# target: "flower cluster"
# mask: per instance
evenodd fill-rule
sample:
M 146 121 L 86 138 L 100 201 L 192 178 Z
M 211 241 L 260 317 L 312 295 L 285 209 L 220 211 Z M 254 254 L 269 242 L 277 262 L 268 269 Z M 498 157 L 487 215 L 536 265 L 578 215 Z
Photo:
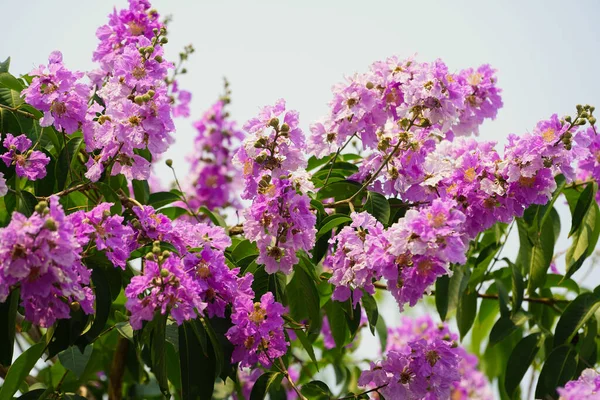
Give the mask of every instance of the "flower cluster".
M 253 302 L 252 297 L 240 296 L 234 300 L 234 311 L 231 317 L 233 325 L 228 331 L 226 336 L 235 347 L 232 357 L 232 362 L 239 362 L 241 367 L 255 365 L 258 361 L 266 368 L 270 367 L 273 361 L 286 353 L 289 344 L 285 339 L 282 314 L 286 311 L 282 305 L 275 301 L 272 292 L 267 292 L 261 298 L 261 302 Z
M 87 85 L 77 82 L 83 77 L 83 73 L 70 71 L 63 64 L 63 58 L 61 52 L 55 51 L 50 54 L 48 67 L 41 65 L 29 74 L 34 77 L 29 87 L 22 91 L 27 102 L 31 105 L 44 112 L 44 117 L 39 121 L 42 127 L 53 125 L 59 131 L 71 134 L 78 130 L 85 120 L 88 100 L 90 96 L 90 89 Z
M 198 285 L 185 271 L 180 258 L 173 255 L 164 254 L 157 256 L 157 260 L 146 259 L 143 274 L 132 278 L 125 291 L 127 299 L 126 307 L 131 313 L 130 324 L 135 329 L 141 329 L 143 320 L 149 321 L 153 319 L 156 312 L 159 311 L 163 314 L 169 313 L 179 325 L 185 320 L 193 319 L 206 308 L 206 303 L 202 302 L 197 294 L 200 290 Z
M 110 208 L 114 205 L 111 203 L 101 203 L 89 212 L 78 211 L 68 216 L 68 218 L 73 225 L 75 236 L 81 245 L 85 247 L 91 240 L 95 244 L 97 250 L 104 251 L 107 257 L 114 265 L 125 269 L 127 260 L 134 249 L 133 236 L 133 229 L 129 226 L 123 224 L 124 218 L 119 215 L 111 215 Z
M 428 288 L 440 276 L 448 273 L 448 264 L 464 262 L 467 242 L 462 231 L 465 220 L 465 215 L 455 209 L 456 205 L 452 200 L 444 201 L 436 198 L 431 205 L 409 210 L 403 218 L 385 230 L 382 225 L 366 212 L 351 214 L 352 222 L 350 226 L 344 227 L 330 242 L 336 245 L 336 249 L 325 261 L 324 265 L 332 269 L 333 274 L 330 280 L 335 286 L 332 298 L 339 301 L 344 301 L 352 295 L 354 303 L 358 302 L 362 294 L 361 289 L 373 294 L 374 290 L 373 281 L 385 278 L 388 282 L 388 288 L 396 299 L 401 309 L 406 302 L 413 306 Z
M 458 366 L 461 358 L 455 344 L 449 340 L 434 338 L 430 340 L 418 339 L 409 342 L 406 347 L 399 351 L 395 350 L 388 351 L 385 359 L 376 363 L 372 362 L 370 370 L 364 371 L 359 378 L 359 385 L 376 388 L 386 399 L 399 400 L 409 399 L 413 400 L 422 399 L 450 399 L 453 385 L 461 379 L 458 370 Z
M 32 181 L 46 177 L 46 167 L 50 160 L 44 153 L 40 151 L 30 150 L 32 143 L 25 135 L 20 135 L 16 137 L 8 132 L 2 144 L 8 150 L 0 155 L 0 159 L 8 166 L 15 165 L 15 171 L 17 176 L 26 178 Z
M 88 152 L 93 152 L 86 165 L 88 169 L 86 176 L 93 181 L 97 181 L 106 167 L 110 166 L 112 175 L 122 173 L 129 179 L 147 179 L 150 174 L 150 162 L 164 153 L 173 140 L 171 133 L 174 129 L 172 118 L 172 103 L 165 80 L 169 69 L 174 65 L 163 59 L 163 44 L 167 43 L 166 30 L 158 20 L 158 14 L 151 10 L 148 2 L 141 0 L 130 0 L 129 9 L 113 13 L 108 25 L 99 28 L 97 35 L 101 42 L 93 58 L 100 62 L 101 70 L 92 77 L 97 87 L 96 95 L 100 100 L 89 107 L 83 130 Z
M 285 111 L 285 101 L 280 100 L 273 106 L 267 106 L 262 109 L 258 117 L 247 122 L 244 128 L 249 134 L 236 154 L 236 161 L 243 166 L 245 189 L 242 198 L 253 199 L 252 206 L 244 212 L 245 219 L 244 230 L 247 238 L 257 242 L 260 254 L 257 262 L 265 264 L 265 269 L 269 274 L 281 270 L 288 275 L 298 261 L 296 251 L 301 250 L 310 251 L 315 242 L 316 228 L 315 230 L 316 217 L 309 209 L 310 201 L 309 196 L 297 190 L 311 189 L 305 169 L 306 163 L 303 153 L 305 149 L 304 136 L 298 125 L 298 114 L 294 111 Z
M 362 288 L 372 295 L 376 292 L 372 281 L 379 279 L 381 275 L 381 260 L 378 256 L 378 250 L 382 250 L 386 246 L 383 225 L 367 212 L 351 213 L 352 222 L 349 226 L 345 226 L 330 240 L 330 244 L 336 244 L 336 250 L 325 259 L 324 265 L 332 270 L 333 274 L 329 282 L 335 285 L 332 299 L 343 302 L 352 296 L 354 306 L 362 296 Z
M 190 158 L 191 164 L 191 171 L 187 180 L 188 204 L 194 209 L 204 206 L 210 209 L 220 208 L 238 204 L 236 197 L 238 190 L 239 169 L 232 164 L 232 156 L 243 137 L 242 133 L 236 126 L 235 122 L 229 119 L 229 114 L 225 109 L 227 101 L 219 100 L 206 111 L 200 120 L 193 124 L 198 133 L 195 142 L 195 151 Z
M 434 150 L 441 139 L 451 140 L 455 134 L 477 133 L 479 125 L 487 118 L 494 118 L 502 103 L 493 70 L 485 64 L 476 71 L 469 69 L 452 75 L 444 63 L 438 59 L 432 63 L 421 63 L 411 59 L 401 61 L 393 57 L 381 62 L 374 63 L 368 73 L 354 75 L 345 82 L 334 87 L 334 97 L 330 104 L 330 114 L 324 121 L 313 125 L 309 148 L 319 157 L 335 151 L 351 138 L 357 136 L 365 149 L 371 152 L 352 179 L 368 180 L 386 163 L 388 167 L 382 179 L 372 182 L 375 189 L 389 194 L 401 194 L 412 184 L 427 177 L 421 167 L 427 154 Z
M 28 218 L 17 212 L 13 213 L 11 221 L 5 228 L 0 228 L 0 302 L 4 302 L 12 289 L 19 287 L 26 318 L 35 324 L 44 327 L 49 327 L 58 319 L 69 318 L 71 309 L 80 309 L 87 314 L 93 313 L 94 296 L 92 290 L 87 286 L 90 281 L 90 271 L 81 262 L 81 246 L 73 235 L 74 227 L 65 215 L 57 196 L 52 196 L 49 203 L 41 202 L 37 205 L 35 213 Z
M 385 236 L 390 244 L 386 250 L 387 254 L 393 256 L 393 261 L 382 267 L 382 275 L 388 280 L 388 287 L 402 309 L 405 302 L 414 306 L 424 293 L 435 281 L 440 276 L 448 273 L 448 263 L 462 263 L 466 261 L 465 254 L 467 247 L 467 242 L 462 232 L 465 216 L 459 211 L 455 209 L 456 205 L 453 201 L 444 201 L 440 199 L 435 199 L 430 206 L 409 210 L 403 218 L 393 225 L 385 232 Z
M 418 318 L 402 317 L 400 324 L 396 327 L 388 328 L 388 336 L 386 352 L 392 351 L 405 352 L 411 342 L 422 339 L 427 341 L 431 341 L 436 339 L 458 341 L 458 335 L 450 331 L 448 324 L 436 324 L 430 316 L 426 315 Z M 455 349 L 461 359 L 457 367 L 461 379 L 452 383 L 450 398 L 458 400 L 491 400 L 493 397 L 490 386 L 484 375 L 477 368 L 477 358 L 467 352 L 463 347 L 459 346 Z
M 130 224 L 133 233 L 133 241 L 137 246 L 152 245 L 152 252 L 147 255 L 142 275 L 133 278 L 125 293 L 128 298 L 127 307 L 137 322 L 134 328 L 139 329 L 142 320 L 151 320 L 157 310 L 164 314 L 170 312 L 178 323 L 199 315 L 224 317 L 226 307 L 233 304 L 235 299 L 253 297 L 250 286 L 252 282 L 250 274 L 238 279 L 239 268 L 229 269 L 225 261 L 224 251 L 231 244 L 231 240 L 222 228 L 200 223 L 193 224 L 182 220 L 173 221 L 149 206 L 137 206 L 132 208 L 136 217 Z M 160 242 L 166 242 L 174 246 L 178 254 L 161 250 Z M 152 289 L 148 292 L 143 290 L 145 284 Z
M 584 370 L 581 375 L 577 380 L 567 382 L 565 386 L 557 389 L 559 396 L 560 394 L 559 400 L 576 400 L 580 399 L 595 400 L 600 400 L 600 375 L 593 369 L 589 368 Z

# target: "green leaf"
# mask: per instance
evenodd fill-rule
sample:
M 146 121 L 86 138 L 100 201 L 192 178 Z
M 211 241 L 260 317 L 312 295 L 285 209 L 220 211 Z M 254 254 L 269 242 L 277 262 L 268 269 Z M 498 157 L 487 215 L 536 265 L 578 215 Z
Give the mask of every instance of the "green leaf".
M 384 320 L 383 316 L 379 316 L 376 327 L 377 333 L 379 337 L 381 348 L 384 352 L 387 348 L 387 340 L 388 332 L 386 324 Z
M 0 88 L 5 88 L 13 90 L 20 93 L 24 88 L 24 87 L 23 83 L 16 78 L 14 76 L 7 72 L 0 72 Z
M 301 393 L 309 399 L 314 400 L 330 400 L 333 396 L 327 384 L 321 381 L 315 380 L 305 384 L 301 388 Z
M 570 343 L 575 335 L 591 317 L 593 317 L 596 311 L 600 306 L 600 296 L 596 293 L 583 293 L 569 303 L 559 320 L 555 329 L 554 342 L 554 348 L 566 343 Z
M 4 366 L 10 366 L 12 362 L 16 324 L 16 317 L 19 301 L 19 288 L 13 290 L 4 303 L 0 303 L 0 364 Z
M 3 385 L 0 389 L 0 400 L 11 400 L 14 395 L 25 380 L 31 370 L 42 355 L 46 345 L 44 342 L 40 342 L 33 345 L 19 356 L 8 370 Z
M 204 214 L 209 217 L 209 218 L 216 226 L 220 226 L 226 228 L 227 226 L 226 222 L 225 221 L 222 216 L 217 213 L 210 210 L 204 206 L 201 206 L 198 211 L 203 214 Z
M 594 252 L 600 233 L 600 211 L 596 202 L 593 202 L 585 215 L 581 224 L 572 236 L 572 244 L 568 249 L 565 258 L 567 267 L 565 278 L 570 278 L 582 265 L 586 258 L 590 256 Z
M 250 396 L 250 400 L 263 400 L 272 385 L 279 386 L 280 383 L 283 376 L 280 372 L 269 371 L 261 375 L 255 383 L 252 389 Z
M 95 302 L 95 313 L 93 323 L 89 330 L 85 333 L 85 337 L 88 343 L 95 339 L 104 329 L 110 314 L 112 301 L 113 299 L 111 295 L 111 285 L 107 274 L 103 268 L 98 266 L 92 270 L 92 281 L 94 288 L 94 292 L 96 297 Z M 88 261 L 86 265 L 91 266 Z M 120 280 L 119 282 L 119 290 L 120 288 Z
M 367 198 L 363 209 L 373 216 L 384 225 L 388 223 L 390 216 L 390 206 L 386 197 L 376 192 L 369 191 L 367 194 Z
M 116 324 L 116 328 L 120 335 L 129 340 L 133 343 L 133 329 L 130 324 L 129 322 L 120 322 Z
M 535 358 L 541 346 L 542 333 L 538 332 L 522 338 L 512 351 L 508 361 L 505 373 L 504 386 L 508 395 L 512 398 L 515 391 L 518 387 L 529 367 Z
M 212 399 L 213 392 L 216 373 L 216 361 L 212 343 L 205 341 L 206 352 L 204 349 L 203 344 L 197 332 L 206 337 L 206 332 L 202 324 L 197 321 L 187 321 L 179 327 L 179 349 L 182 386 L 181 386 L 183 400 L 208 400 Z
M 149 200 L 150 196 L 150 190 L 148 182 L 145 180 L 132 180 L 132 185 L 134 193 L 135 199 L 142 204 L 147 204 Z
M 313 347 L 306 334 L 303 330 L 299 329 L 294 331 L 298 339 L 309 356 L 313 362 L 314 362 L 318 370 L 318 364 L 315 353 Z
M 303 268 L 295 268 L 293 277 L 287 287 L 287 293 L 290 317 L 298 321 L 309 319 L 311 327 L 311 332 L 314 332 L 313 328 L 313 324 L 317 324 L 320 330 L 321 321 L 319 295 L 315 282 L 306 272 Z
M 9 70 L 10 63 L 11 59 L 9 56 L 5 61 L 1 62 L 0 63 L 0 72 L 8 72 Z
M 490 333 L 489 340 L 489 346 L 493 346 L 501 341 L 515 331 L 518 327 L 509 316 L 501 316 L 498 320 L 494 325 Z
M 337 301 L 331 300 L 325 306 L 327 317 L 335 344 L 338 349 L 342 349 L 345 344 L 347 339 L 349 335 L 347 324 L 344 311 L 342 307 L 342 303 Z
M 167 207 L 161 208 L 158 212 L 168 217 L 169 219 L 174 220 L 183 215 L 187 215 L 189 214 L 188 210 L 184 209 L 185 208 L 178 207 L 172 206 L 174 207 Z
M 471 328 L 475 319 L 477 312 L 477 293 L 475 290 L 471 290 L 467 289 L 462 295 L 458 304 L 457 311 L 457 322 L 459 330 L 461 337 L 462 341 Z
M 584 190 L 580 195 L 575 206 L 572 217 L 572 223 L 571 228 L 568 235 L 570 237 L 577 231 L 583 222 L 585 216 L 589 211 L 591 205 L 594 198 L 594 184 L 592 183 L 586 186 Z
M 327 217 L 323 220 L 322 225 L 318 232 L 316 236 L 317 239 L 329 232 L 333 229 L 343 224 L 348 223 L 353 221 L 349 216 L 342 214 L 332 214 Z
M 82 143 L 83 139 L 80 137 L 71 137 L 67 142 L 60 152 L 57 161 L 55 169 L 55 174 L 57 185 L 57 189 L 60 191 L 66 189 L 67 179 L 72 179 L 73 175 L 72 168 L 74 160 L 78 160 L 77 153 Z
M 442 321 L 445 321 L 447 316 L 449 303 L 449 288 L 450 278 L 447 274 L 439 277 L 436 281 L 435 286 L 435 300 L 436 308 L 439 314 Z
M 363 290 L 363 295 L 361 299 L 363 307 L 365 310 L 371 332 L 374 336 L 375 332 L 377 323 L 379 316 L 377 304 L 375 300 L 372 295 Z
M 577 365 L 576 358 L 576 352 L 570 345 L 562 345 L 554 349 L 548 356 L 543 366 L 539 376 L 535 394 L 535 399 L 557 399 L 556 387 L 562 386 L 571 379 L 575 373 Z
M 74 373 L 77 377 L 78 380 L 83 373 L 89 361 L 92 354 L 93 346 L 91 345 L 87 345 L 82 353 L 77 346 L 72 346 L 58 354 L 58 357 L 62 365 L 68 370 Z
M 512 299 L 512 303 L 513 313 L 519 310 L 523 301 L 525 288 L 525 284 L 523 278 L 520 268 L 515 264 L 510 261 L 509 266 L 511 270 L 512 293 L 513 295 Z
M 169 397 L 169 391 L 166 364 L 166 329 L 167 315 L 157 312 L 154 317 L 151 335 L 151 369 L 157 379 L 161 391 L 165 396 Z
M 157 192 L 150 194 L 148 200 L 148 204 L 157 209 L 164 206 L 181 200 L 181 198 L 178 194 L 171 192 Z
M 357 182 L 349 180 L 333 182 L 322 188 L 318 191 L 317 195 L 317 199 L 321 200 L 328 198 L 333 198 L 337 201 L 346 199 L 350 197 L 360 190 L 362 186 Z

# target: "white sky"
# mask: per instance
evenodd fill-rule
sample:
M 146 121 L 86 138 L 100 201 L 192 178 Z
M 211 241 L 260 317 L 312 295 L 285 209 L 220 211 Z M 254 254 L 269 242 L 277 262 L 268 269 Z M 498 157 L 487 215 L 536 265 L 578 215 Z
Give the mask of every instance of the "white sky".
M 233 91 L 231 113 L 241 123 L 255 115 L 260 106 L 285 98 L 289 108 L 299 109 L 302 125 L 308 133 L 308 124 L 326 113 L 332 85 L 342 79 L 343 75 L 363 71 L 374 61 L 393 55 L 407 57 L 417 53 L 420 60 L 443 59 L 452 71 L 488 63 L 497 69 L 505 105 L 496 121 L 485 123 L 481 130 L 483 139 L 500 141 L 501 146 L 507 134 L 530 131 L 537 121 L 556 113 L 562 115 L 573 112 L 576 103 L 600 105 L 600 81 L 598 77 L 600 30 L 598 23 L 600 2 L 592 0 L 572 1 L 502 1 L 460 0 L 450 1 L 280 0 L 276 1 L 212 0 L 155 0 L 152 5 L 163 15 L 173 14 L 166 53 L 174 61 L 184 45 L 192 43 L 196 50 L 187 64 L 188 74 L 180 79 L 180 86 L 193 92 L 191 120 L 177 120 L 176 143 L 165 156 L 174 159 L 179 177 L 185 176 L 188 167 L 181 161 L 191 148 L 195 132 L 191 125 L 222 91 L 222 77 L 228 77 Z M 11 72 L 16 75 L 26 73 L 39 64 L 45 64 L 51 50 L 62 50 L 66 64 L 70 69 L 87 70 L 92 68 L 91 55 L 97 44 L 95 29 L 106 22 L 113 5 L 124 7 L 127 1 L 34 0 L 24 3 L 14 0 L 0 0 L 2 15 L 0 60 L 12 56 Z M 159 166 L 159 176 L 166 182 L 171 180 L 167 169 Z M 506 255 L 517 252 L 511 242 Z M 563 221 L 563 230 L 568 230 L 569 217 Z M 566 239 L 561 239 L 559 250 L 567 245 Z

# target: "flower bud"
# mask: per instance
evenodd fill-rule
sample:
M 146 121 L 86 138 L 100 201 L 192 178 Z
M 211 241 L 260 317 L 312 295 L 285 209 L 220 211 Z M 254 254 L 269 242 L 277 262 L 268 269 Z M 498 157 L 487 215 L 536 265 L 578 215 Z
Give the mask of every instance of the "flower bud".
M 370 90 L 374 88 L 374 84 L 371 82 L 367 82 L 366 84 L 366 88 Z
M 48 203 L 45 201 L 40 201 L 35 207 L 35 211 L 41 214 L 48 206 Z
M 588 119 L 589 123 L 592 125 L 594 125 L 596 122 L 596 118 L 592 116 L 591 115 Z
M 284 132 L 289 132 L 290 128 L 288 124 L 284 123 L 283 123 L 281 127 L 281 131 Z
M 167 269 L 162 268 L 160 271 L 160 275 L 163 279 L 164 278 L 168 277 L 170 273 L 169 272 Z
M 151 97 L 154 97 L 155 93 L 155 91 L 153 90 L 148 90 L 148 92 L 146 94 Z
M 45 222 L 43 227 L 51 231 L 55 231 L 57 230 L 57 226 L 56 221 L 52 218 L 48 218 Z
M 152 253 L 156 255 L 160 255 L 161 253 L 161 248 L 157 246 L 153 246 L 152 251 Z
M 163 57 L 159 55 L 158 55 L 154 57 L 154 60 L 160 63 L 164 62 L 163 61 Z
M 274 127 L 272 128 L 277 128 L 279 124 L 279 119 L 275 117 L 269 121 L 269 126 Z
M 168 38 L 166 37 L 162 37 L 160 40 L 161 44 L 167 44 L 168 42 Z
M 147 102 L 151 100 L 151 96 L 147 94 L 145 94 L 141 96 L 142 100 L 144 103 Z
M 171 253 L 170 251 L 166 250 L 164 250 L 162 254 L 163 257 L 166 258 L 170 257 Z
M 145 255 L 145 259 L 149 261 L 153 261 L 154 259 L 154 254 L 150 252 Z
M 73 302 L 71 302 L 69 306 L 71 311 L 76 312 L 80 310 L 81 308 L 81 306 L 79 302 L 75 301 Z
M 173 160 L 171 159 L 167 159 L 165 162 L 165 163 L 168 167 L 172 167 L 173 163 Z
M 136 104 L 141 105 L 142 105 L 144 101 L 142 96 L 135 96 L 134 101 Z
M 108 218 L 111 214 L 112 213 L 108 210 L 104 210 L 103 213 L 103 218 Z

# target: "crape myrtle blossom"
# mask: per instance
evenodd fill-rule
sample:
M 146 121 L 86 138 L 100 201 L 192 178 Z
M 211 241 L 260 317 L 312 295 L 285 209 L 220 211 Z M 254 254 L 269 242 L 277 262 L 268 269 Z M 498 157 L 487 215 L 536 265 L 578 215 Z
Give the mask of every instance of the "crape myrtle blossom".
M 373 184 L 373 188 L 387 194 L 401 194 L 410 185 L 427 177 L 421 167 L 426 156 L 443 139 L 451 140 L 457 134 L 477 133 L 479 125 L 487 118 L 495 118 L 497 111 L 502 105 L 493 69 L 486 65 L 479 67 L 475 72 L 472 68 L 453 75 L 440 59 L 430 63 L 421 63 L 411 59 L 401 61 L 393 57 L 383 61 L 373 63 L 369 72 L 352 76 L 344 83 L 334 86 L 334 97 L 330 104 L 330 115 L 311 127 L 312 135 L 309 139 L 309 148 L 318 158 L 335 151 L 354 135 L 358 137 L 367 153 L 367 158 L 352 179 L 367 180 L 390 156 L 389 168 Z
M 42 65 L 30 72 L 33 77 L 31 84 L 21 92 L 25 97 L 26 102 L 43 112 L 44 116 L 40 120 L 40 126 L 45 127 L 52 125 L 59 131 L 71 134 L 78 130 L 80 126 L 85 120 L 88 100 L 90 95 L 90 89 L 87 85 L 77 82 L 83 77 L 83 73 L 70 71 L 63 65 L 61 52 L 55 51 L 50 54 L 48 68 Z
M 125 291 L 127 299 L 126 308 L 131 314 L 130 322 L 133 329 L 142 329 L 142 321 L 151 321 L 158 310 L 162 314 L 169 313 L 179 325 L 186 320 L 194 318 L 206 308 L 206 303 L 202 302 L 197 294 L 200 290 L 197 283 L 185 272 L 182 261 L 178 256 L 165 254 L 157 257 L 159 261 L 146 259 L 143 274 L 132 278 Z
M 577 180 L 583 181 L 591 179 L 598 181 L 600 180 L 600 136 L 595 133 L 593 128 L 589 127 L 584 133 L 590 144 L 587 146 L 588 152 L 584 157 L 581 157 L 577 167 Z M 596 194 L 596 201 L 600 202 L 600 190 Z
M 315 230 L 316 217 L 310 209 L 310 199 L 302 190 L 312 190 L 308 175 L 305 170 L 306 162 L 304 157 L 305 145 L 304 135 L 299 127 L 298 115 L 296 111 L 286 111 L 284 101 L 279 99 L 274 106 L 266 106 L 260 111 L 259 116 L 248 121 L 244 127 L 248 134 L 235 156 L 235 162 L 242 166 L 245 186 L 242 198 L 253 200 L 252 206 L 244 211 L 244 232 L 249 240 L 256 241 L 259 251 L 257 262 L 265 265 L 265 269 L 269 274 L 279 270 L 287 274 L 291 273 L 293 266 L 299 261 L 295 253 L 299 250 L 310 251 L 315 243 L 316 229 Z
M 21 305 L 25 308 L 25 317 L 34 324 L 44 327 L 52 326 L 56 320 L 69 318 L 71 309 L 76 310 L 80 309 L 87 314 L 93 313 L 94 296 L 92 290 L 88 287 L 91 271 L 84 266 L 81 261 L 82 248 L 73 234 L 74 228 L 70 221 L 65 215 L 57 196 L 51 196 L 49 203 L 39 202 L 32 216 L 28 218 L 15 211 L 10 222 L 5 228 L 0 228 L 0 302 L 5 302 L 11 290 L 20 286 Z
M 401 308 L 407 303 L 413 307 L 438 277 L 447 274 L 449 270 L 449 263 L 460 263 L 465 261 L 467 241 L 462 231 L 465 220 L 465 215 L 456 209 L 456 203 L 452 200 L 436 199 L 431 205 L 409 210 L 405 216 L 386 230 L 368 212 L 353 213 L 351 225 L 343 228 L 330 242 L 336 245 L 336 251 L 328 256 L 324 264 L 334 271 L 330 281 L 335 287 L 332 299 L 345 302 L 352 295 L 353 303 L 358 302 L 362 295 L 362 290 L 374 295 L 373 281 L 386 278 L 389 289 Z
M 137 45 L 143 37 L 150 40 L 154 37 L 154 29 L 160 30 L 163 26 L 157 11 L 151 8 L 150 2 L 146 0 L 129 0 L 129 8 L 117 11 L 115 8 L 113 12 L 109 17 L 109 23 L 100 27 L 96 30 L 96 36 L 100 41 L 93 55 L 93 61 L 99 62 L 104 71 L 110 72 L 127 45 L 132 44 Z
M 231 319 L 233 325 L 225 335 L 235 347 L 232 356 L 232 362 L 239 362 L 241 367 L 252 366 L 260 362 L 264 367 L 269 368 L 274 360 L 284 355 L 287 351 L 289 344 L 286 340 L 283 327 L 284 321 L 281 315 L 286 311 L 285 307 L 275 301 L 272 292 L 267 292 L 261 297 L 260 302 L 253 302 L 252 297 L 240 296 L 235 299 Z
M 600 400 L 600 375 L 593 368 L 588 368 L 583 371 L 578 379 L 567 382 L 565 386 L 557 389 L 559 396 L 559 400 L 577 400 L 581 399 L 592 400 Z
M 381 277 L 380 265 L 377 252 L 388 245 L 383 234 L 384 229 L 381 223 L 376 220 L 373 216 L 366 212 L 351 213 L 352 223 L 348 226 L 343 227 L 329 242 L 336 245 L 336 250 L 326 257 L 324 265 L 332 270 L 332 276 L 329 281 L 335 286 L 332 299 L 343 302 L 351 297 L 354 305 L 362 298 L 362 289 L 371 294 L 375 293 L 373 282 Z
M 232 157 L 243 137 L 243 133 L 236 127 L 236 123 L 229 118 L 229 114 L 226 110 L 227 98 L 219 100 L 212 105 L 194 125 L 198 133 L 195 139 L 193 154 L 189 155 L 191 166 L 189 176 L 184 185 L 188 194 L 188 203 L 192 209 L 197 210 L 201 205 L 211 209 L 231 206 L 239 206 L 239 202 L 236 196 L 240 189 L 238 185 L 241 172 L 238 167 L 232 164 Z
M 440 399 L 450 399 L 453 384 L 461 379 L 457 368 L 461 359 L 456 343 L 449 339 L 434 338 L 430 340 L 422 339 L 411 340 L 402 350 L 389 350 L 382 361 L 371 363 L 370 369 L 362 372 L 358 382 L 359 386 L 375 388 L 387 399 L 395 400 Z
M 0 159 L 8 166 L 15 165 L 15 171 L 17 176 L 26 178 L 32 181 L 46 177 L 46 165 L 50 162 L 50 158 L 40 151 L 30 149 L 32 142 L 24 135 L 14 136 L 8 133 L 2 143 L 3 147 L 7 150 L 0 155 Z
M 125 269 L 127 260 L 134 249 L 133 236 L 134 233 L 131 227 L 123 224 L 124 218 L 119 215 L 111 215 L 110 208 L 114 205 L 111 203 L 101 203 L 89 212 L 78 211 L 68 216 L 68 218 L 73 225 L 75 237 L 84 248 L 91 240 L 95 245 L 97 250 L 104 251 L 109 261 L 120 268 Z
M 173 109 L 173 117 L 186 117 L 186 118 L 190 116 L 190 110 L 189 103 L 190 105 L 192 95 L 190 91 L 179 89 L 178 83 L 175 79 L 171 86 L 171 96 L 173 104 L 172 111 Z
M 224 250 L 231 245 L 231 240 L 223 228 L 201 223 L 192 223 L 182 220 L 171 220 L 150 206 L 136 206 L 132 208 L 136 218 L 128 224 L 133 233 L 134 249 L 151 243 L 153 252 L 146 255 L 145 267 L 141 275 L 134 277 L 125 292 L 128 299 L 127 306 L 136 322 L 134 329 L 139 329 L 143 320 L 151 320 L 158 309 L 162 314 L 170 313 L 179 325 L 184 321 L 198 316 L 225 317 L 227 307 L 232 305 L 235 299 L 246 297 L 250 299 L 254 296 L 251 289 L 252 275 L 238 277 L 239 268 L 230 269 L 225 262 Z M 161 250 L 159 242 L 168 242 L 176 248 L 177 254 Z M 143 289 L 145 284 L 149 292 Z
M 458 341 L 459 338 L 457 334 L 451 331 L 446 323 L 441 324 L 435 323 L 429 315 L 418 317 L 419 318 L 402 317 L 399 326 L 388 328 L 388 336 L 387 345 L 385 352 L 393 351 L 404 352 L 408 347 L 410 342 L 422 339 L 429 341 L 436 339 Z M 461 379 L 452 383 L 450 398 L 458 400 L 492 400 L 493 397 L 490 385 L 483 374 L 477 368 L 477 358 L 465 350 L 462 346 L 458 346 L 455 350 L 461 359 L 458 365 L 458 371 Z

